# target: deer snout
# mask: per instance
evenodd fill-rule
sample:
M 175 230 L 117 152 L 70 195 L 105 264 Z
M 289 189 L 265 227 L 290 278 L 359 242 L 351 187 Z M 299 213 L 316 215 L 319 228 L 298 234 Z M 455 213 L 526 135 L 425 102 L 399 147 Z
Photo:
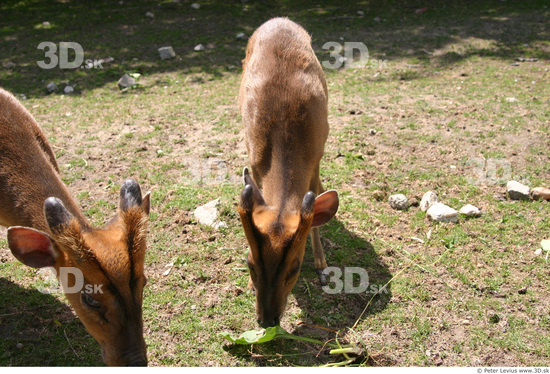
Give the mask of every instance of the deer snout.
M 279 324 L 280 323 L 279 318 L 271 318 L 273 319 L 268 319 L 264 320 L 258 319 L 258 323 L 262 328 L 266 328 L 275 326 Z

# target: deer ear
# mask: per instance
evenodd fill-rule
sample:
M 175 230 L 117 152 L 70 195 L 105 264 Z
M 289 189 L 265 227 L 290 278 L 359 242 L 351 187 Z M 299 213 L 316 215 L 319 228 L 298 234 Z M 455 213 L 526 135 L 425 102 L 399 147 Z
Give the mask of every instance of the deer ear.
M 47 223 L 53 233 L 59 231 L 60 226 L 67 224 L 73 217 L 70 212 L 66 209 L 61 200 L 55 197 L 50 197 L 45 200 L 44 205 L 44 211 Z
M 132 179 L 126 179 L 123 184 L 120 191 L 120 200 L 119 207 L 122 211 L 126 211 L 131 208 L 135 206 L 142 206 L 143 199 L 142 201 L 141 191 L 140 187 L 138 183 Z
M 150 191 L 146 193 L 142 200 L 142 208 L 146 215 L 149 215 L 150 211 L 150 201 L 151 191 Z
M 259 189 L 249 173 L 248 168 L 245 167 L 243 171 L 243 181 L 245 186 L 242 192 L 241 197 L 241 206 L 247 210 L 251 210 L 255 204 L 260 205 L 265 205 L 265 201 Z
M 330 221 L 336 213 L 338 209 L 339 204 L 339 200 L 337 191 L 333 190 L 329 190 L 321 194 L 315 199 L 314 210 L 314 217 L 312 227 L 315 227 L 323 225 Z
M 14 256 L 21 262 L 26 265 L 34 268 L 51 267 L 55 266 L 57 256 L 50 238 L 47 234 L 41 231 L 30 228 L 18 226 L 9 227 L 7 234 L 9 248 Z

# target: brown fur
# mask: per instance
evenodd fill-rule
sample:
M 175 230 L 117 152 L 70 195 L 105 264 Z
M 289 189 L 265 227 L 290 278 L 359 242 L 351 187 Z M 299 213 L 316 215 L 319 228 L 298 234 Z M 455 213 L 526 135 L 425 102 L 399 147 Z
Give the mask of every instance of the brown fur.
M 255 31 L 249 41 L 243 65 L 243 72 L 239 96 L 239 105 L 245 128 L 245 139 L 252 176 L 245 176 L 245 184 L 253 187 L 254 193 L 247 193 L 245 189 L 238 209 L 250 247 L 248 261 L 251 272 L 251 282 L 257 293 L 256 311 L 259 323 L 263 325 L 277 324 L 285 308 L 287 297 L 296 282 L 304 254 L 307 237 L 314 219 L 312 200 L 305 197 L 309 190 L 317 195 L 324 191 L 319 176 L 319 166 L 329 129 L 327 118 L 327 86 L 322 69 L 311 47 L 311 38 L 303 28 L 286 18 L 276 18 L 267 22 Z M 312 234 L 316 270 L 327 268 L 317 228 L 312 228 Z
M 82 293 L 66 293 L 67 298 L 81 320 L 91 334 L 101 344 L 104 362 L 112 366 L 147 364 L 145 341 L 143 337 L 142 306 L 143 287 L 147 283 L 143 272 L 149 208 L 149 193 L 134 206 L 119 211 L 116 218 L 103 229 L 93 229 L 86 221 L 76 203 L 59 177 L 57 163 L 46 138 L 28 111 L 9 93 L 0 88 L 0 224 L 7 226 L 27 226 L 41 231 L 35 233 L 49 237 L 55 259 L 55 266 L 58 275 L 61 268 L 72 267 L 80 269 L 85 279 L 85 285 L 100 286 L 102 292 L 91 295 L 101 307 L 91 308 L 84 302 Z M 50 196 L 59 198 L 72 217 L 67 223 L 51 226 L 45 217 L 44 202 Z M 9 229 L 24 231 L 26 227 L 15 227 Z M 69 283 L 74 284 L 74 276 Z M 10 249 L 14 250 L 10 241 Z

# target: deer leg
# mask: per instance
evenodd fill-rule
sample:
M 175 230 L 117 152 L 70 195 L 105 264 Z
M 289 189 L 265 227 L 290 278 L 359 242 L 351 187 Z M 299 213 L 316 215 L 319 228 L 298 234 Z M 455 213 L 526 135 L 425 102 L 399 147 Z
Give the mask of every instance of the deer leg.
M 316 227 L 311 229 L 310 235 L 311 235 L 312 244 L 315 268 L 320 280 L 322 286 L 327 285 L 326 275 L 323 272 L 327 266 L 325 258 L 323 249 L 321 243 L 319 231 L 319 228 Z

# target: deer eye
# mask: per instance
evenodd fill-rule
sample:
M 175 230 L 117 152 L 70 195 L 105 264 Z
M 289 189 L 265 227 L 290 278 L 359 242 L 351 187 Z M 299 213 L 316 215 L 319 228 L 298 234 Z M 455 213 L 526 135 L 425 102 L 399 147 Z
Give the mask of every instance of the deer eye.
M 82 293 L 81 296 L 82 303 L 88 307 L 93 309 L 97 309 L 102 306 L 100 302 L 96 300 L 87 293 Z

